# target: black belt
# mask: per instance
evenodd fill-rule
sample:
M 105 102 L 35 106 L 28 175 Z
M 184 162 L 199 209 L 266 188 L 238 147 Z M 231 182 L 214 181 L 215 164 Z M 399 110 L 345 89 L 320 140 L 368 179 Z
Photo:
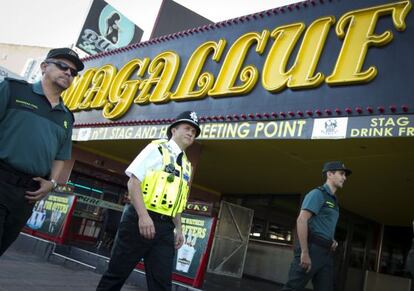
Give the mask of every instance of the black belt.
M 167 215 L 161 214 L 156 212 L 150 211 L 148 209 L 148 212 L 151 218 L 163 221 L 171 221 L 172 219 L 172 217 Z
M 40 187 L 39 182 L 33 180 L 33 176 L 26 174 L 15 169 L 2 161 L 0 161 L 0 180 L 5 182 L 9 184 L 24 188 L 33 189 L 37 189 Z
M 332 240 L 326 239 L 322 237 L 314 235 L 310 235 L 309 240 L 312 243 L 326 249 L 331 249 L 333 242 Z

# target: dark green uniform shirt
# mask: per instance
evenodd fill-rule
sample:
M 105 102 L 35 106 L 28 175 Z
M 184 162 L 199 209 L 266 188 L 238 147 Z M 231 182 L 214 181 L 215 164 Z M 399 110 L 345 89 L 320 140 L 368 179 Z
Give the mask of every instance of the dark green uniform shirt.
M 71 142 L 72 128 L 74 121 L 73 114 L 66 108 L 61 99 L 59 104 L 53 108 L 44 94 L 41 83 L 30 84 L 24 81 L 6 78 L 0 85 L 0 160 L 6 163 L 16 169 L 30 175 L 45 177 L 50 173 L 53 160 L 67 160 L 71 158 Z
M 331 193 L 330 187 L 326 184 L 322 186 L 326 191 L 322 191 L 318 189 L 314 189 L 307 194 L 304 199 L 301 209 L 308 210 L 314 214 L 309 221 L 309 232 L 313 235 L 319 236 L 329 240 L 333 240 L 335 232 L 336 225 L 339 217 L 339 209 L 337 201 L 336 196 Z

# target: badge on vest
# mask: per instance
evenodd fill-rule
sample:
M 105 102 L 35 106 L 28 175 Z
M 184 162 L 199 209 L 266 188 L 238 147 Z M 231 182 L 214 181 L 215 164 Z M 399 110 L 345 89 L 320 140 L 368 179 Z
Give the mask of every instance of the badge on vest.
M 170 174 L 167 178 L 167 181 L 171 183 L 172 182 L 174 181 L 174 177 L 179 177 L 180 175 L 180 171 L 176 169 L 174 165 L 170 163 L 171 164 L 166 165 L 164 171 Z

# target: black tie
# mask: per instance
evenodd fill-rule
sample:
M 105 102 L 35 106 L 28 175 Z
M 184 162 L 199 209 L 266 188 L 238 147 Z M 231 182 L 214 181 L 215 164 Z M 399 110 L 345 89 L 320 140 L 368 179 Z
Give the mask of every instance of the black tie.
M 182 166 L 182 162 L 183 152 L 181 152 L 177 157 L 177 164 L 180 166 Z

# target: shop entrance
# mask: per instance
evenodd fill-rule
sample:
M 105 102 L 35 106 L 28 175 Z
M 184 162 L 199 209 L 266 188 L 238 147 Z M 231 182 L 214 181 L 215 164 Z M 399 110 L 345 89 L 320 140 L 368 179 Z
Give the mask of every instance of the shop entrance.
M 336 278 L 335 283 L 335 290 L 342 291 L 363 291 L 365 275 L 366 271 L 374 271 L 378 258 L 379 234 L 380 228 L 379 224 L 357 216 L 342 209 L 336 232 L 336 238 L 338 242 L 338 247 L 335 258 L 335 274 Z
M 339 243 L 335 259 L 336 290 L 341 291 L 389 290 L 387 286 L 393 286 L 397 290 L 409 290 L 409 280 L 405 272 L 405 259 L 409 250 L 412 235 L 409 227 L 382 226 L 375 222 L 346 211 L 342 210 L 336 233 L 336 238 Z
M 70 233 L 69 240 L 75 245 L 93 251 L 99 250 L 103 254 L 109 254 L 121 216 L 124 202 L 127 195 L 126 182 L 127 177 L 79 162 L 75 163 L 68 185 L 74 187 L 74 194 L 78 197 L 77 202 L 70 228 Z
M 208 271 L 215 274 L 241 278 L 243 274 L 243 268 L 246 255 L 254 211 L 248 208 L 222 201 L 219 214 L 217 226 L 208 266 Z

